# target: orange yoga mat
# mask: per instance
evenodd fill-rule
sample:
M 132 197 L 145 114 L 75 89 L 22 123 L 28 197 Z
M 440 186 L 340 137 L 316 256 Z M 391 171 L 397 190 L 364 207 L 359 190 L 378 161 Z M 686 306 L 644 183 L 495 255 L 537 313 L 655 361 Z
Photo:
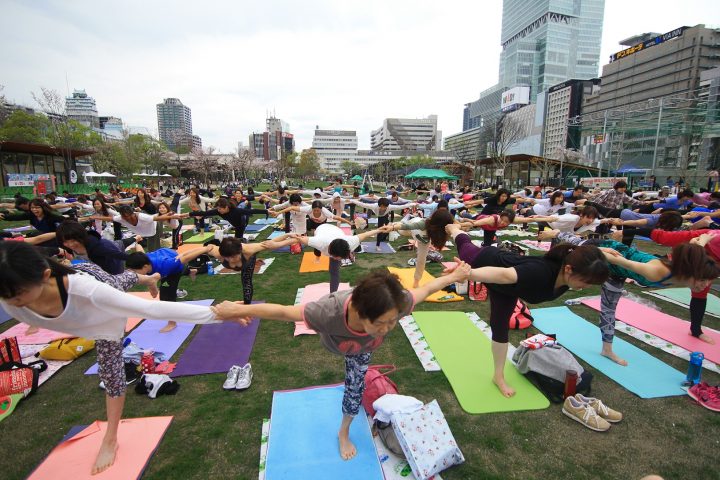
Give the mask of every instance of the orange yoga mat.
M 135 328 L 144 318 L 133 317 L 129 317 L 126 324 L 125 332 L 129 332 Z M 128 292 L 133 295 L 147 300 L 159 300 L 159 296 L 154 298 L 153 298 L 149 292 Z
M 184 253 L 188 251 L 200 248 L 203 248 L 202 244 L 192 243 L 183 243 L 185 244 L 179 246 L 177 250 L 178 253 Z
M 115 463 L 108 469 L 94 476 L 90 474 L 98 450 L 106 430 L 106 422 L 96 421 L 76 435 L 55 447 L 45 459 L 28 478 L 28 480 L 55 480 L 62 479 L 83 480 L 119 480 L 136 479 L 140 477 L 150 458 L 158 446 L 172 420 L 172 416 L 158 417 L 134 418 L 121 420 L 118 433 L 118 448 Z
M 318 259 L 313 252 L 304 252 L 299 272 L 302 273 L 318 272 L 325 271 L 329 271 L 329 257 L 322 255 L 317 262 Z

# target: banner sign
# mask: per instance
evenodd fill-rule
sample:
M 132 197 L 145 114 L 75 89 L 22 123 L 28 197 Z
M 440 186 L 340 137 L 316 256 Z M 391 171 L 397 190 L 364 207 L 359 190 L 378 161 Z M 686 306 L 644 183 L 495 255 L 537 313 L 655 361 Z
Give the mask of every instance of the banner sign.
M 592 188 L 598 187 L 604 189 L 613 188 L 616 182 L 621 181 L 621 180 L 627 182 L 628 178 L 626 177 L 585 177 L 580 180 L 581 185 L 586 186 Z
M 48 181 L 52 180 L 51 175 L 49 174 L 7 174 L 7 186 L 14 187 L 33 187 L 36 181 L 44 180 Z

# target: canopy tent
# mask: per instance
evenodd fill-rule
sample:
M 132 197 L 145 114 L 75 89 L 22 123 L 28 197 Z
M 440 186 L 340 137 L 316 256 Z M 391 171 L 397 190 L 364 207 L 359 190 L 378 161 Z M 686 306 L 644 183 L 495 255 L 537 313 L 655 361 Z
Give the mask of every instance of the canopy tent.
M 450 175 L 442 170 L 438 169 L 429 169 L 421 168 L 404 177 L 407 179 L 423 179 L 446 180 L 457 180 L 458 177 Z
M 354 181 L 363 181 L 363 177 L 362 177 L 359 175 L 355 175 L 349 180 Z
M 649 169 L 639 168 L 632 165 L 623 165 L 622 168 L 618 169 L 615 173 L 622 174 L 639 174 L 643 175 L 646 174 Z
M 83 176 L 86 177 L 94 178 L 96 177 L 100 177 L 103 175 L 92 171 L 91 172 L 87 172 L 83 173 Z
M 153 177 L 157 177 L 160 175 L 156 173 L 148 173 L 142 172 L 140 173 L 134 173 L 133 176 L 138 176 Z
M 98 177 L 116 177 L 116 175 L 114 175 L 106 171 L 107 172 L 102 172 L 101 174 L 97 174 Z
M 172 175 L 165 173 L 158 176 L 162 177 L 172 177 Z

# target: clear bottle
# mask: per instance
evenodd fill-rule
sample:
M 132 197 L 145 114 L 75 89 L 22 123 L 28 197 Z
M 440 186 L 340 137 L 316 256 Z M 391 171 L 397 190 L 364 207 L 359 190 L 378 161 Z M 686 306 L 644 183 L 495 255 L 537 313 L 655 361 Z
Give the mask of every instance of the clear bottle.
M 571 306 L 580 305 L 582 302 L 582 300 L 578 298 L 574 299 L 569 299 L 564 302 L 566 304 L 564 305 Z

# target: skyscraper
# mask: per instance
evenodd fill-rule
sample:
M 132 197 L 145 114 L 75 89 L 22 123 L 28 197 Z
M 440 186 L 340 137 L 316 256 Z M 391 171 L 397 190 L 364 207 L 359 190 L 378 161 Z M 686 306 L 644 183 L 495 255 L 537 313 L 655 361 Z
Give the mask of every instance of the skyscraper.
M 183 104 L 178 98 L 166 98 L 163 102 L 156 105 L 157 111 L 158 128 L 160 140 L 166 144 L 170 150 L 175 150 L 181 146 L 190 150 L 194 148 L 200 148 L 202 145 L 200 137 L 193 135 L 191 109 Z
M 402 150 L 419 151 L 430 151 L 439 149 L 441 143 L 441 132 L 437 130 L 437 115 L 432 115 L 423 119 L 386 118 L 381 127 L 371 132 L 371 149 L 377 151 L 398 151 Z
M 268 161 L 277 161 L 285 155 L 294 152 L 295 148 L 294 135 L 289 132 L 290 128 L 288 123 L 281 120 L 273 116 L 266 118 L 266 130 L 261 133 L 255 133 L 250 134 L 249 139 L 250 148 L 254 148 L 256 157 Z
M 74 90 L 72 96 L 66 97 L 66 113 L 69 118 L 77 121 L 86 127 L 95 128 L 99 128 L 99 119 L 95 99 L 88 96 L 84 89 L 79 90 Z
M 515 87 L 527 90 L 529 103 L 534 103 L 537 95 L 552 86 L 570 79 L 590 79 L 598 76 L 600 50 L 605 0 L 504 0 L 501 39 L 502 50 L 500 58 L 499 79 L 498 84 L 482 92 L 478 101 L 466 104 L 463 121 L 463 130 L 481 126 L 500 114 L 503 93 Z

